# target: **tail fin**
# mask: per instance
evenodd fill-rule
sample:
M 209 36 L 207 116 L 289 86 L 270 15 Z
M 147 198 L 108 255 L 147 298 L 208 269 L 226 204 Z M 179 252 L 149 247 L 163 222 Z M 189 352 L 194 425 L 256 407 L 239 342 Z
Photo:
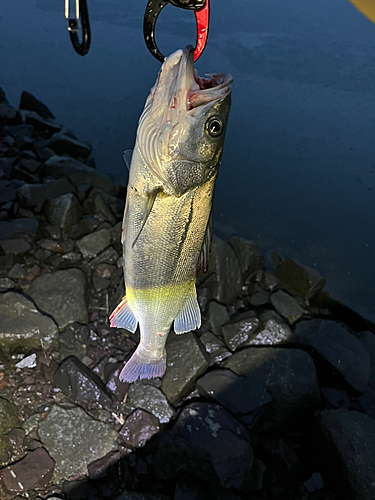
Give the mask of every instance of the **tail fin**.
M 164 375 L 166 368 L 166 359 L 165 354 L 160 360 L 154 360 L 144 357 L 139 354 L 137 349 L 122 370 L 119 376 L 120 381 L 130 383 L 135 381 L 139 378 L 140 379 L 150 379 L 156 377 L 161 377 Z

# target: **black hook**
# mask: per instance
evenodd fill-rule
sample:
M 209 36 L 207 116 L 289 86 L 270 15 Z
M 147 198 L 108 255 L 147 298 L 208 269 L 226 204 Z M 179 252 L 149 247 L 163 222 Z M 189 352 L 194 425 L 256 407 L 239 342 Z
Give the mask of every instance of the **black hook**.
M 76 0 L 76 18 L 69 18 L 69 0 L 65 0 L 65 17 L 67 18 L 69 35 L 74 49 L 79 55 L 83 56 L 87 54 L 90 48 L 91 40 L 91 34 L 89 18 L 87 4 L 86 0 Z M 81 18 L 82 37 L 82 41 L 80 42 L 78 37 L 79 25 L 79 19 Z

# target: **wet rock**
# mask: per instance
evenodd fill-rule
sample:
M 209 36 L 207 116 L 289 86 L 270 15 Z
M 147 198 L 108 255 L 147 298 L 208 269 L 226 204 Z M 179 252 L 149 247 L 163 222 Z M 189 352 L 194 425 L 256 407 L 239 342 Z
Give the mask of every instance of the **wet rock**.
M 123 442 L 130 448 L 142 448 L 160 429 L 159 421 L 153 414 L 138 409 L 127 418 L 125 423 L 120 429 L 119 433 Z
M 161 390 L 150 384 L 137 381 L 130 386 L 126 405 L 132 410 L 139 408 L 151 413 L 156 417 L 157 417 L 160 423 L 168 423 L 174 414 L 174 410 Z
M 215 334 L 220 336 L 222 335 L 221 326 L 228 321 L 230 317 L 226 307 L 224 305 L 220 304 L 215 301 L 210 301 L 207 306 L 205 315 L 207 320 L 211 326 L 211 331 Z
M 370 356 L 360 341 L 345 328 L 335 321 L 316 319 L 302 322 L 297 325 L 294 334 L 294 341 L 313 348 L 315 352 L 320 354 L 323 358 L 341 374 L 349 385 L 359 392 L 364 392 L 370 377 Z
M 21 95 L 19 109 L 27 110 L 36 112 L 40 116 L 45 119 L 53 120 L 54 116 L 46 105 L 44 104 L 27 91 L 23 91 Z
M 91 184 L 102 189 L 111 194 L 116 194 L 117 190 L 116 186 L 107 178 L 102 175 L 96 170 L 86 165 L 85 164 L 70 157 L 64 156 L 54 156 L 47 160 L 44 166 L 45 172 L 48 175 L 55 177 L 67 176 L 74 186 L 78 186 L 84 184 Z
M 60 196 L 74 191 L 73 186 L 64 178 L 46 181 L 41 184 L 25 184 L 16 191 L 21 204 L 25 204 L 27 206 L 34 206 L 44 201 L 53 199 Z
M 0 486 L 4 491 L 6 495 L 5 500 L 13 498 L 18 493 L 23 493 L 33 489 L 39 489 L 46 485 L 52 478 L 54 467 L 54 462 L 44 448 L 40 448 L 31 451 L 21 460 L 16 463 L 10 465 L 0 471 Z
M 257 429 L 274 431 L 278 429 L 292 427 L 298 422 L 311 415 L 318 407 L 320 403 L 320 394 L 314 362 L 308 354 L 298 349 L 286 349 L 269 347 L 263 348 L 254 348 L 250 347 L 235 353 L 223 363 L 224 367 L 229 369 L 237 375 L 247 377 L 263 386 L 264 390 L 272 397 L 272 402 L 267 406 L 267 410 L 255 423 Z
M 170 334 L 166 345 L 167 357 L 167 368 L 162 380 L 162 390 L 172 404 L 176 403 L 189 394 L 194 387 L 196 379 L 204 373 L 208 367 L 208 363 L 193 333 L 189 332 L 182 335 L 174 335 Z
M 304 310 L 293 297 L 288 294 L 282 290 L 278 290 L 278 291 L 272 294 L 270 298 L 272 304 L 276 310 L 279 314 L 287 319 L 292 326 L 304 313 Z
M 330 485 L 335 492 L 338 498 L 354 500 L 372 500 L 375 496 L 375 460 L 375 420 L 359 412 L 343 410 L 327 410 L 320 413 L 316 420 L 316 430 L 314 434 L 314 446 L 316 450 L 316 458 L 326 483 Z
M 84 273 L 79 269 L 74 268 L 58 271 L 48 274 L 44 274 L 35 279 L 29 292 L 32 297 L 39 308 L 53 317 L 61 330 L 65 328 L 70 324 L 75 322 L 84 323 L 88 323 L 88 315 L 85 297 L 86 291 L 86 279 Z
M 107 407 L 111 405 L 111 398 L 106 389 L 105 385 L 101 379 L 75 356 L 69 356 L 62 361 L 56 371 L 53 378 L 55 386 L 59 387 L 63 392 L 68 397 L 77 404 L 90 407 L 99 404 Z
M 211 332 L 209 331 L 202 334 L 200 338 L 200 342 L 202 343 L 205 349 L 208 354 L 209 361 L 209 365 L 217 364 L 219 363 L 231 355 L 231 354 L 220 339 Z
M 227 346 L 231 351 L 235 351 L 238 347 L 245 343 L 254 333 L 257 329 L 259 324 L 259 320 L 254 312 L 251 311 L 240 314 L 227 323 L 222 326 L 222 330 L 223 336 Z
M 31 247 L 31 245 L 25 241 L 21 239 L 6 239 L 8 240 L 4 240 L 0 241 L 0 245 L 3 250 L 5 254 L 10 254 L 21 255 L 29 251 Z
M 102 229 L 89 234 L 88 234 L 77 241 L 77 245 L 81 253 L 84 258 L 94 258 L 101 252 L 110 245 L 111 241 L 111 233 L 110 229 Z
M 30 355 L 23 358 L 22 360 L 15 364 L 15 367 L 19 369 L 29 368 L 33 368 L 36 367 L 36 354 L 34 353 Z
M 57 326 L 53 320 L 39 312 L 33 303 L 22 295 L 14 292 L 0 293 L 0 316 L 2 320 L 0 324 L 0 343 L 3 349 L 8 350 L 12 349 L 18 352 L 26 352 L 33 348 L 40 348 L 42 343 L 45 348 L 49 347 L 58 340 L 58 330 Z
M 157 460 L 162 460 L 169 474 L 174 477 L 176 470 L 186 472 L 203 480 L 215 484 L 219 483 L 222 487 L 239 489 L 246 488 L 249 478 L 253 462 L 253 453 L 247 432 L 241 424 L 223 408 L 215 404 L 203 403 L 192 403 L 181 412 L 176 423 L 163 444 L 157 456 Z
M 87 468 L 90 479 L 100 479 L 106 476 L 110 473 L 110 468 L 121 460 L 121 456 L 120 452 L 116 451 L 112 451 L 103 457 L 96 460 L 90 463 Z
M 117 432 L 108 425 L 92 419 L 80 407 L 67 408 L 54 404 L 48 415 L 40 422 L 38 432 L 40 438 L 48 450 L 55 463 L 55 468 L 54 481 L 58 482 L 69 477 L 83 474 L 87 474 L 87 465 L 93 461 L 98 459 L 104 456 L 115 448 L 115 444 L 117 437 Z
M 235 300 L 241 289 L 242 282 L 240 266 L 235 253 L 231 246 L 227 243 L 214 235 L 212 243 L 212 248 L 209 260 L 209 275 L 212 275 L 211 279 L 213 280 L 212 286 L 213 298 L 220 302 L 227 304 Z
M 223 369 L 224 370 L 214 370 L 206 374 L 198 380 L 196 385 L 200 395 L 212 399 L 223 406 L 230 411 L 236 416 L 246 422 L 255 421 L 264 411 L 264 407 L 273 400 L 265 391 L 264 386 L 259 383 L 248 378 L 235 375 L 232 371 Z
M 59 155 L 68 154 L 74 158 L 80 158 L 78 157 L 87 158 L 91 153 L 92 147 L 71 137 L 60 131 L 52 136 L 47 145 L 51 149 Z
M 0 397 L 0 465 L 6 462 L 8 458 L 8 454 L 10 450 L 10 446 L 9 442 L 4 436 L 9 433 L 13 427 L 16 427 L 20 425 L 19 415 L 18 408 L 13 404 L 6 399 Z
M 290 327 L 284 322 L 280 316 L 273 311 L 267 311 L 259 315 L 259 324 L 256 330 L 251 333 L 248 340 L 243 345 L 275 345 L 284 344 L 292 341 L 293 337 Z
M 22 234 L 27 234 L 34 237 L 38 229 L 39 224 L 37 220 L 32 218 L 20 218 L 12 221 L 0 221 L 0 240 L 6 239 L 10 239 Z
M 65 232 L 69 231 L 74 224 L 78 223 L 82 216 L 82 209 L 80 204 L 75 195 L 71 193 L 67 193 L 48 202 L 46 209 L 46 216 L 49 222 L 58 226 Z
M 259 247 L 253 242 L 240 237 L 231 237 L 228 241 L 235 253 L 237 257 L 238 261 L 240 265 L 242 276 L 248 280 L 252 278 L 256 274 L 259 269 L 264 269 L 264 263 L 263 258 L 260 254 Z

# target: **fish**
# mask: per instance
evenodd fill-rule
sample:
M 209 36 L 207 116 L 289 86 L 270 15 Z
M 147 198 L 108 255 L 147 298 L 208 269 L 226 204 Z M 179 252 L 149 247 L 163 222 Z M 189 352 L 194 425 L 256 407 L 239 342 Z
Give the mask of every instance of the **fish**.
M 177 335 L 200 328 L 201 314 L 197 299 L 195 280 L 198 267 L 206 268 L 212 232 L 211 215 L 215 183 L 220 164 L 231 101 L 231 76 L 227 74 L 210 74 L 200 77 L 194 67 L 194 50 L 190 45 L 175 52 L 165 59 L 139 120 L 135 144 L 131 157 L 122 229 L 124 279 L 126 294 L 110 316 L 110 327 L 124 328 L 133 333 L 140 327 L 140 343 L 119 374 L 120 381 L 132 383 L 137 380 L 163 376 L 166 369 L 166 341 L 172 325 Z

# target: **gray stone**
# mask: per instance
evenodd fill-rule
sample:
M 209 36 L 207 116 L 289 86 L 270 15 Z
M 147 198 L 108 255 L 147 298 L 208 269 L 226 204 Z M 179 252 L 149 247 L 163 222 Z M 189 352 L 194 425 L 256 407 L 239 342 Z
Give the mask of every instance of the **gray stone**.
M 290 323 L 292 325 L 304 314 L 304 310 L 293 297 L 288 294 L 282 290 L 278 290 L 278 291 L 272 294 L 270 298 L 272 304 L 276 310 L 279 314 L 287 319 Z
M 42 202 L 55 198 L 64 194 L 73 192 L 74 190 L 73 186 L 65 179 L 61 178 L 62 179 L 48 180 L 40 184 L 25 184 L 16 191 L 21 204 L 25 204 L 28 206 L 34 206 Z
M 42 343 L 45 348 L 49 347 L 58 340 L 58 329 L 56 324 L 51 318 L 40 313 L 32 302 L 19 293 L 11 292 L 0 294 L 0 316 L 2 319 L 0 329 L 0 344 L 3 350 L 15 350 L 18 352 L 26 352 L 33 348 L 40 348 Z
M 289 326 L 284 322 L 280 316 L 273 311 L 267 311 L 259 315 L 259 325 L 257 329 L 250 334 L 249 338 L 245 343 L 245 345 L 277 345 L 291 342 L 293 338 L 292 332 Z
M 220 339 L 211 332 L 207 331 L 202 334 L 200 338 L 200 341 L 205 348 L 209 358 L 209 362 L 210 366 L 219 363 L 231 355 L 231 353 Z
M 156 417 L 157 417 L 160 423 L 168 423 L 174 414 L 174 410 L 161 390 L 151 384 L 138 381 L 130 385 L 126 406 L 132 410 L 139 408 L 151 413 Z
M 0 240 L 6 239 L 10 239 L 21 234 L 27 234 L 31 236 L 35 235 L 38 229 L 39 223 L 36 219 L 30 218 L 20 218 L 12 221 L 0 221 Z
M 111 229 L 102 229 L 89 234 L 88 234 L 76 242 L 77 246 L 81 253 L 84 258 L 94 258 L 101 252 L 109 246 L 111 242 Z
M 301 344 L 312 347 L 318 353 L 344 377 L 347 382 L 356 390 L 360 392 L 364 392 L 370 377 L 370 358 L 369 354 L 360 341 L 345 328 L 335 321 L 315 319 L 302 322 L 297 325 L 294 333 L 294 341 Z
M 82 208 L 76 196 L 71 193 L 67 193 L 48 202 L 46 209 L 46 215 L 49 222 L 60 227 L 65 232 L 69 231 L 73 225 L 79 222 L 82 217 Z
M 24 265 L 17 263 L 11 268 L 11 269 L 9 272 L 9 277 L 12 279 L 16 280 L 24 278 L 26 275 L 26 270 Z
M 161 389 L 167 397 L 170 402 L 174 404 L 189 394 L 194 387 L 196 379 L 204 373 L 208 367 L 208 363 L 193 333 L 189 332 L 182 335 L 174 335 L 170 334 L 166 345 L 167 357 L 167 366 L 165 374 L 162 379 Z
M 15 367 L 19 369 L 29 368 L 33 368 L 36 367 L 36 354 L 34 353 L 30 355 L 25 357 L 21 360 L 15 364 Z
M 282 288 L 292 295 L 302 297 L 307 305 L 309 304 L 310 300 L 320 292 L 324 287 L 326 280 L 315 270 L 302 265 L 298 264 L 291 259 L 284 259 L 274 272 L 275 276 L 280 280 Z
M 359 412 L 344 410 L 325 410 L 317 418 L 313 444 L 316 450 L 316 459 L 325 481 L 335 492 L 338 499 L 353 500 L 373 500 L 375 496 L 375 420 Z
M 25 119 L 25 123 L 33 125 L 36 130 L 40 130 L 44 132 L 44 134 L 48 133 L 49 136 L 58 132 L 61 130 L 61 126 L 56 121 L 48 120 L 42 118 L 36 113 L 32 111 L 25 111 L 23 114 Z M 52 154 L 55 154 L 54 150 Z
M 152 414 L 139 409 L 138 409 L 127 418 L 125 423 L 120 429 L 119 433 L 123 442 L 130 448 L 142 448 L 160 429 L 159 420 Z
M 4 278 L 0 278 L 0 291 L 3 292 L 3 291 L 11 289 L 15 287 L 15 284 L 13 280 L 9 278 L 5 277 Z
M 256 429 L 276 431 L 281 428 L 289 428 L 313 413 L 320 405 L 320 391 L 313 359 L 306 353 L 298 349 L 290 349 L 269 347 L 263 348 L 250 347 L 243 349 L 224 361 L 223 366 L 229 369 L 237 375 L 247 377 L 263 386 L 265 391 L 272 396 L 272 402 L 267 407 L 265 412 L 255 423 Z
M 235 351 L 238 347 L 245 343 L 257 330 L 259 324 L 259 320 L 254 312 L 249 311 L 239 315 L 234 318 L 229 322 L 222 326 L 222 330 L 223 336 L 227 346 L 231 351 Z
M 250 300 L 250 304 L 254 307 L 259 307 L 268 303 L 269 297 L 269 293 L 258 285 L 256 285 L 255 292 L 251 295 Z
M 110 194 L 104 190 L 95 186 L 90 193 L 90 197 L 94 197 L 98 194 L 103 199 L 110 208 L 117 219 L 122 218 L 125 206 L 125 201 L 117 197 Z M 120 233 L 121 231 L 121 225 L 120 227 Z
M 80 158 L 78 157 L 86 158 L 90 156 L 92 150 L 91 146 L 85 143 L 79 141 L 65 134 L 65 133 L 61 131 L 54 134 L 51 138 L 47 144 L 47 146 L 54 151 L 59 155 L 68 154 L 75 158 Z
M 39 100 L 27 91 L 23 91 L 21 95 L 19 109 L 32 111 L 36 113 L 43 118 L 49 120 L 54 119 L 54 116 L 46 105 Z
M 259 247 L 253 241 L 247 240 L 243 238 L 235 236 L 230 238 L 228 242 L 234 250 L 239 262 L 241 270 L 242 276 L 248 280 L 252 278 L 256 274 L 259 269 L 264 269 L 264 263 L 263 258 L 260 254 Z
M 30 244 L 25 241 L 21 239 L 6 239 L 8 240 L 4 240 L 0 241 L 0 245 L 2 248 L 5 254 L 13 254 L 18 255 L 23 254 L 30 250 L 31 246 Z
M 86 281 L 85 274 L 79 269 L 74 268 L 58 271 L 48 274 L 44 274 L 35 279 L 29 292 L 32 297 L 39 308 L 53 317 L 58 325 L 61 331 L 73 322 L 84 323 L 88 323 L 88 316 L 86 300 Z
M 0 466 L 6 462 L 8 458 L 8 454 L 10 450 L 10 445 L 8 440 L 3 437 L 14 427 L 20 426 L 19 413 L 18 408 L 13 404 L 6 399 L 0 397 Z
M 78 186 L 84 184 L 91 184 L 102 189 L 111 194 L 116 194 L 117 190 L 116 186 L 107 178 L 105 177 L 96 170 L 86 165 L 85 164 L 70 157 L 62 156 L 53 156 L 46 161 L 44 167 L 46 174 L 56 177 L 67 176 L 74 186 Z
M 217 335 L 222 336 L 221 326 L 228 321 L 229 321 L 230 317 L 226 307 L 224 305 L 220 304 L 215 301 L 210 301 L 207 306 L 205 314 L 206 319 L 210 323 L 212 332 Z
M 87 474 L 87 465 L 91 462 L 104 456 L 115 448 L 117 437 L 117 432 L 107 424 L 94 420 L 90 417 L 80 407 L 67 408 L 54 404 L 48 415 L 39 424 L 38 434 L 41 440 L 48 450 L 55 463 L 54 481 L 59 482 L 66 479 L 84 474 Z

